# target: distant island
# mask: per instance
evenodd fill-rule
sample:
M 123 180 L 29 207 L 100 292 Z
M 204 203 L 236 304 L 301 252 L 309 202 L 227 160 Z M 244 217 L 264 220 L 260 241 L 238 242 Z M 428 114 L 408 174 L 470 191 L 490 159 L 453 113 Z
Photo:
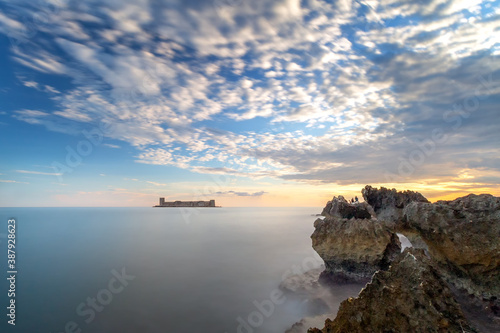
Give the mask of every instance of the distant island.
M 159 198 L 159 205 L 152 206 L 155 207 L 217 207 L 215 204 L 215 200 L 203 201 L 181 201 L 165 202 L 165 198 L 160 197 L 162 198 Z

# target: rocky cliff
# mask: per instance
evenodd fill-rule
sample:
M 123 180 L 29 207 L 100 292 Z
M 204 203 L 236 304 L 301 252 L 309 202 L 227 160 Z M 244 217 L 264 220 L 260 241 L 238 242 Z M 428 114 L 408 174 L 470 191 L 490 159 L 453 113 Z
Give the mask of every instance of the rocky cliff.
M 417 202 L 430 203 L 421 193 L 410 191 L 404 191 L 400 192 L 393 189 L 388 189 L 383 187 L 377 189 L 367 185 L 362 191 L 363 197 L 368 206 L 371 206 L 378 220 L 384 221 L 385 225 L 391 225 L 402 218 L 404 207 L 413 202 Z
M 451 201 L 439 201 L 433 204 L 420 202 L 413 202 L 405 207 L 403 211 L 403 220 L 397 224 L 399 229 L 417 232 L 427 245 L 432 258 L 440 264 L 450 281 L 458 287 L 467 289 L 470 293 L 500 295 L 500 198 L 489 195 L 470 195 Z
M 329 218 L 334 218 L 349 219 L 353 218 L 360 219 L 368 219 L 372 218 L 375 214 L 371 206 L 366 203 L 358 203 L 352 204 L 346 201 L 343 196 L 338 196 L 329 201 L 323 210 L 321 214 L 322 215 Z
M 354 205 L 348 203 L 341 197 L 337 197 L 327 204 L 323 212 L 325 219 L 316 221 L 313 236 L 313 247 L 325 261 L 325 270 L 321 277 L 335 281 L 360 280 L 373 277 L 372 281 L 357 298 L 343 303 L 336 320 L 327 322 L 323 331 L 315 329 L 309 332 L 455 332 L 472 331 L 473 326 L 484 332 L 500 332 L 500 309 L 498 299 L 500 295 L 500 198 L 489 195 L 471 195 L 454 200 L 431 203 L 418 192 L 408 191 L 400 192 L 383 188 L 377 190 L 367 185 L 362 191 L 365 203 Z M 408 237 L 414 248 L 402 255 L 394 233 L 402 233 Z
M 357 298 L 351 298 L 343 302 L 334 321 L 326 320 L 324 329 L 310 329 L 308 333 L 331 333 L 408 332 L 422 333 L 441 332 L 475 332 L 465 318 L 459 305 L 454 299 L 451 291 L 431 263 L 422 250 L 406 249 L 404 253 L 398 257 L 387 271 L 378 271 L 370 282 L 361 292 Z
M 375 271 L 387 266 L 393 256 L 401 251 L 398 237 L 387 229 L 383 224 L 373 219 L 367 204 L 350 204 L 341 196 L 333 198 L 324 209 L 325 218 L 316 220 L 314 224 L 315 230 L 311 237 L 314 249 L 325 262 L 325 270 L 321 276 L 321 280 L 335 283 L 369 281 Z

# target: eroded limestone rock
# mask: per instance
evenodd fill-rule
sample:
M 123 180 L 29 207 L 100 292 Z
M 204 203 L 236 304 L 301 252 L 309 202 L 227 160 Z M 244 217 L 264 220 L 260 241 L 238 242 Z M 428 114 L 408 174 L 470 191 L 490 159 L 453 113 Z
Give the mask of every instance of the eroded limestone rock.
M 449 288 L 429 259 L 422 250 L 412 249 L 406 249 L 392 264 L 388 271 L 378 271 L 370 282 L 361 292 L 357 298 L 350 298 L 342 303 L 335 320 L 326 320 L 324 329 L 310 328 L 308 333 L 324 333 L 415 332 L 476 332 L 469 324 L 465 318 L 459 305 L 455 300 Z
M 484 332 L 500 332 L 500 198 L 489 195 L 470 195 L 453 200 L 431 203 L 418 192 L 408 191 L 400 192 L 383 188 L 375 189 L 367 185 L 362 191 L 365 203 L 357 207 L 338 197 L 329 202 L 321 214 L 327 218 L 315 221 L 315 231 L 312 236 L 313 247 L 324 260 L 326 268 L 321 276 L 334 282 L 357 281 L 368 280 L 376 270 L 380 270 L 360 296 L 345 303 L 334 321 L 327 320 L 324 330 L 314 329 L 309 332 L 473 332 L 472 325 Z M 396 233 L 403 233 L 413 245 L 413 249 L 404 251 L 406 257 L 399 257 L 400 243 Z M 416 258 L 414 262 L 407 258 Z M 463 312 L 469 321 L 464 318 Z
M 372 218 L 372 213 L 374 213 L 370 206 L 366 203 L 351 203 L 347 202 L 343 196 L 333 197 L 332 201 L 329 201 L 323 210 L 322 215 L 328 217 L 343 218 L 352 219 L 350 218 L 363 219 L 368 219 Z
M 376 271 L 387 267 L 392 257 L 401 251 L 399 239 L 382 224 L 374 220 L 368 219 L 351 219 L 335 217 L 328 217 L 324 219 L 317 219 L 314 224 L 315 230 L 311 237 L 314 249 L 325 262 L 325 270 L 321 276 L 323 281 L 329 281 L 335 283 L 368 281 Z
M 495 296 L 500 296 L 500 198 L 489 195 L 471 195 L 451 201 L 439 201 L 435 203 L 412 202 L 404 208 L 403 217 L 404 222 L 402 227 L 418 233 L 425 242 L 433 259 L 440 263 L 450 281 L 456 285 L 477 294 L 490 293 Z
M 377 219 L 384 221 L 388 225 L 393 225 L 402 218 L 403 210 L 405 206 L 412 202 L 421 202 L 430 203 L 421 193 L 410 191 L 398 191 L 395 189 L 388 189 L 383 187 L 377 189 L 367 185 L 362 191 L 363 198 L 373 209 L 376 215 Z

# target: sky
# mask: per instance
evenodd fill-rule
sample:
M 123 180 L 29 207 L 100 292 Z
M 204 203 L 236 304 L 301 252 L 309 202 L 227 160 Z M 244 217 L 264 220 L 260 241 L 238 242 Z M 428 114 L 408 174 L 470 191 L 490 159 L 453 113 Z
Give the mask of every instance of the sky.
M 219 206 L 322 206 L 335 195 L 355 196 L 366 184 L 419 191 L 431 200 L 450 199 L 471 193 L 489 193 L 500 196 L 500 1 L 456 0 L 382 1 L 262 0 L 94 0 L 0 1 L 0 206 L 152 206 L 163 196 L 167 200 L 215 200 Z

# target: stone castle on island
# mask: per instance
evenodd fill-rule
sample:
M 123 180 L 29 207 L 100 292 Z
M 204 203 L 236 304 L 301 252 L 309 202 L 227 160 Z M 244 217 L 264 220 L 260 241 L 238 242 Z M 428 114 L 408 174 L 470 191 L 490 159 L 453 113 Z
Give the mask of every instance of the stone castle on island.
M 203 201 L 179 201 L 167 202 L 166 203 L 165 198 L 160 197 L 162 198 L 159 198 L 159 205 L 153 206 L 156 207 L 216 207 L 215 202 L 215 200 Z

